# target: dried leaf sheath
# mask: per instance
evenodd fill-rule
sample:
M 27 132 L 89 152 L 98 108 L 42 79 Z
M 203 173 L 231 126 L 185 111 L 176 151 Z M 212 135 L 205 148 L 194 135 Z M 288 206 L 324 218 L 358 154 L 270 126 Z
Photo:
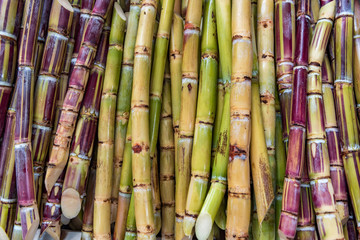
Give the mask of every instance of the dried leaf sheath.
M 279 225 L 279 235 L 283 238 L 285 237 L 294 238 L 296 233 L 300 203 L 300 196 L 301 178 L 303 174 L 304 162 L 306 159 L 305 151 L 306 129 L 306 87 L 307 83 L 306 80 L 308 72 L 308 57 L 310 22 L 310 0 L 299 0 L 297 3 L 296 40 L 297 38 L 295 61 L 293 89 L 290 118 L 290 125 L 289 144 L 284 184 L 284 190 L 282 198 L 282 207 Z
M 349 193 L 353 208 L 355 217 L 357 221 L 358 233 L 360 232 L 360 198 L 357 196 L 360 196 L 360 155 L 359 132 L 359 122 L 356 113 L 355 100 L 353 82 L 353 58 L 352 54 L 353 48 L 353 37 L 352 39 L 354 20 L 354 1 L 348 0 L 337 1 L 335 21 L 335 75 L 334 79 L 337 120 L 339 127 L 340 139 L 342 151 L 342 155 Z
M 91 66 L 95 57 L 97 47 L 111 0 L 97 0 L 92 11 L 91 16 L 84 32 L 83 37 L 83 41 L 73 70 L 69 81 L 69 85 L 63 105 L 52 150 L 50 154 L 49 166 L 45 178 L 45 188 L 49 191 L 57 180 L 66 164 L 69 153 L 69 149 L 75 127 L 76 122 L 83 98 Z
M 13 89 L 13 84 L 15 77 L 16 68 L 17 46 L 18 36 L 20 28 L 19 28 L 23 11 L 23 0 L 2 0 L 0 3 L 0 139 L 2 138 L 7 114 L 7 110 L 11 97 L 11 93 Z M 0 168 L 0 175 L 2 174 L 3 168 Z M 5 164 L 2 161 L 1 164 Z M 1 181 L 1 175 L 0 177 L 0 183 Z
M 186 202 L 190 179 L 190 165 L 192 150 L 195 123 L 196 105 L 198 86 L 199 55 L 200 31 L 200 27 L 202 11 L 202 1 L 194 0 L 189 0 L 189 4 L 187 10 L 183 35 L 183 47 L 182 70 L 181 106 L 179 125 L 179 136 L 177 150 L 177 155 L 178 181 L 176 181 L 176 197 L 175 204 L 178 221 L 183 221 L 185 214 Z M 179 228 L 179 232 L 176 233 L 176 239 L 181 239 L 185 236 L 180 233 L 184 228 Z M 179 225 L 184 223 L 179 223 Z
M 110 26 L 105 24 L 98 47 L 94 62 L 91 68 L 90 75 L 86 89 L 78 121 L 76 127 L 74 136 L 70 148 L 70 153 L 69 162 L 66 169 L 63 190 L 63 194 L 61 200 L 61 204 L 63 215 L 69 219 L 75 218 L 79 213 L 86 190 L 86 185 L 90 163 L 90 161 L 93 155 L 94 144 L 98 121 L 101 96 L 102 87 L 103 87 L 105 67 L 108 48 Z
M 293 72 L 295 52 L 295 5 L 294 0 L 277 0 L 275 3 L 275 33 L 276 67 L 276 75 L 282 114 L 282 120 L 283 138 L 286 145 L 286 149 L 288 149 L 288 141 L 290 125 L 290 117 L 291 101 L 293 77 Z
M 20 207 L 20 214 L 22 229 L 22 235 L 24 240 L 32 239 L 39 224 L 39 214 L 36 202 L 32 160 L 31 137 L 31 133 L 33 110 L 33 95 L 35 78 L 34 73 L 34 68 L 35 48 L 41 9 L 41 0 L 29 0 L 25 2 L 23 18 L 23 25 L 28 27 L 22 29 L 20 33 L 18 64 L 16 97 L 17 100 L 15 109 L 16 113 L 15 121 L 14 144 L 14 149 L 16 176 L 18 202 Z
M 137 35 L 136 39 L 134 60 L 133 81 L 131 105 L 132 127 L 132 166 L 135 210 L 137 233 L 138 240 L 147 239 L 155 239 L 155 230 L 152 200 L 151 181 L 151 166 L 149 150 L 149 92 L 151 65 L 153 30 L 151 26 L 155 25 L 156 11 L 158 3 L 156 0 L 143 0 L 141 10 Z
M 47 36 L 41 59 L 41 64 L 39 68 L 39 75 L 36 83 L 34 97 L 34 110 L 32 130 L 32 141 L 34 173 L 35 188 L 37 196 L 37 201 L 41 200 L 42 184 L 45 164 L 45 160 L 47 156 L 51 140 L 51 136 L 55 115 L 56 104 L 60 76 L 66 51 L 68 39 L 71 29 L 73 13 L 72 7 L 67 3 L 65 4 L 58 0 L 54 0 L 51 10 Z

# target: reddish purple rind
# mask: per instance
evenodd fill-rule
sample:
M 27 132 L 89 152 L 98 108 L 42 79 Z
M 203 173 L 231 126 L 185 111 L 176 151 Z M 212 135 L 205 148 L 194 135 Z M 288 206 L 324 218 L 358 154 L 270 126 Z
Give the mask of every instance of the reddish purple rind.
M 55 35 L 51 35 L 50 31 L 47 37 L 45 46 L 43 54 L 41 66 L 40 71 L 40 75 L 42 74 L 51 75 L 58 78 L 59 77 L 61 72 L 62 62 L 67 45 L 67 39 L 65 38 L 59 38 L 59 37 Z
M 75 41 L 73 55 L 73 57 L 77 57 L 77 55 L 81 47 L 82 39 L 83 34 L 87 23 L 90 17 L 90 15 L 85 13 L 81 13 L 79 17 L 79 20 L 74 37 Z
M 83 100 L 83 105 L 81 110 L 81 114 L 94 114 L 97 118 L 99 114 L 100 103 L 102 90 L 102 87 L 104 79 L 104 69 L 96 67 L 93 67 L 93 69 L 90 75 L 90 77 L 87 88 L 86 89 L 86 93 Z
M 312 199 L 314 208 L 317 215 L 323 213 L 336 212 L 335 205 L 334 193 L 331 184 L 331 180 L 329 179 L 321 179 L 319 180 L 315 180 L 311 182 Z
M 81 11 L 90 13 L 92 9 L 94 4 L 94 0 L 82 0 L 81 3 Z
M 11 97 L 12 87 L 2 86 L 0 86 L 0 139 L 3 134 L 5 124 L 6 114 L 9 104 L 10 99 Z M 5 138 L 6 137 L 2 138 L 5 139 Z
M 109 46 L 109 33 L 108 31 L 106 35 L 104 32 L 103 30 L 103 32 L 98 45 L 96 55 L 94 60 L 94 64 L 95 64 L 104 68 L 105 68 L 107 57 Z
M 296 125 L 301 126 L 305 128 L 306 126 L 306 118 L 307 110 L 306 112 L 307 107 L 306 100 L 306 89 L 307 81 L 306 83 L 307 75 L 307 70 L 308 69 L 300 67 L 302 68 L 295 67 L 294 70 L 293 94 L 292 96 L 291 117 L 291 125 Z
M 52 124 L 54 120 L 54 116 L 56 100 L 55 96 L 56 96 L 58 82 L 52 81 L 47 79 L 47 76 L 39 76 L 36 85 L 36 90 L 44 94 L 40 95 L 42 94 L 35 94 L 36 98 L 35 97 L 35 101 L 37 104 L 37 108 L 42 112 L 38 116 L 36 112 L 34 114 L 34 122 L 35 124 L 39 124 L 43 126 L 52 127 Z
M 84 45 L 89 46 L 97 46 L 100 40 L 101 34 L 98 33 L 101 32 L 104 25 L 104 19 L 99 17 L 94 17 L 92 16 L 89 20 L 89 21 L 85 30 L 82 44 L 83 47 L 79 50 L 79 55 L 77 61 L 78 63 L 79 59 L 79 56 L 81 56 L 81 51 L 84 47 Z M 81 60 L 81 62 L 85 62 L 87 61 Z M 85 66 L 90 66 L 90 64 L 89 64 Z
M 335 33 L 336 57 L 336 61 L 341 61 L 340 67 L 336 66 L 335 77 L 336 80 L 344 80 L 353 81 L 353 65 L 348 63 L 352 63 L 353 40 L 349 41 L 349 35 L 353 30 L 353 21 L 352 17 L 342 17 L 337 19 L 336 20 L 334 25 Z M 347 2 L 348 0 L 338 1 L 336 2 Z
M 300 179 L 303 171 L 304 162 L 305 160 L 305 150 L 306 144 L 305 146 L 306 133 L 305 128 L 293 126 L 290 130 L 289 139 L 289 145 L 287 161 L 286 168 L 286 176 L 290 178 L 299 179 Z
M 332 69 L 328 67 L 331 67 L 327 65 L 325 59 L 321 67 L 321 71 L 322 83 L 324 84 L 328 83 L 329 84 L 333 84 L 332 77 L 332 71 L 331 73 Z M 329 45 L 330 47 L 330 44 Z
M 9 110 L 7 114 L 5 126 L 6 126 L 4 134 L 4 139 L 1 146 L 0 157 L 0 184 L 2 183 L 3 175 L 4 174 L 6 161 L 9 157 L 12 151 L 11 135 L 12 135 L 14 131 L 15 121 L 15 112 Z M 8 171 L 10 170 L 5 170 Z
M 347 221 L 346 225 L 347 229 L 347 238 L 345 239 L 352 240 L 358 240 L 356 227 L 356 223 L 355 223 L 354 219 L 351 219 L 351 218 Z
M 31 124 L 32 120 L 31 118 L 32 106 L 31 101 L 32 103 L 32 99 L 31 91 L 34 78 L 34 73 L 32 67 L 27 67 L 19 66 L 17 76 L 17 86 L 18 90 L 16 92 L 17 96 L 16 107 L 16 113 L 15 137 L 15 144 L 30 142 L 31 138 Z
M 315 223 L 315 219 L 314 212 L 312 206 L 311 194 L 310 185 L 308 186 L 310 187 L 301 187 L 301 207 L 299 213 L 298 222 L 298 226 L 313 226 Z
M 21 22 L 22 22 L 23 10 L 24 5 L 25 1 L 23 0 L 19 0 L 15 23 L 14 34 L 15 36 L 19 37 Z
M 354 0 L 339 0 L 337 1 L 336 2 L 336 16 L 334 17 L 338 18 L 344 15 L 350 16 L 354 11 Z
M 334 165 L 339 166 L 343 166 L 343 161 L 341 157 L 340 139 L 338 131 L 332 128 L 330 129 L 326 129 L 326 133 L 328 149 L 330 165 L 332 166 Z
M 51 129 L 35 128 L 33 128 L 32 135 L 33 136 L 32 141 L 32 151 L 34 163 L 34 171 L 38 173 L 42 173 L 43 171 L 43 165 L 45 164 L 45 160 L 47 156 L 47 152 L 51 138 Z M 36 167 L 42 167 L 40 168 L 35 168 Z
M 91 167 L 89 175 L 89 179 L 87 185 L 86 198 L 83 217 L 83 230 L 85 229 L 84 228 L 88 228 L 93 225 L 94 201 L 95 194 L 95 190 L 96 170 L 95 168 L 96 164 L 96 159 L 91 160 Z
M 307 144 L 307 148 L 306 153 L 307 151 L 308 167 L 308 171 L 310 179 L 314 180 L 315 179 L 326 178 L 330 177 L 330 175 L 329 166 L 327 145 L 325 140 L 316 140 L 314 141 L 308 141 Z
M 309 20 L 305 15 L 301 15 L 296 22 L 296 45 L 297 47 L 295 51 L 295 62 L 296 66 L 307 66 L 308 64 L 308 51 L 309 47 L 308 44 L 302 44 L 303 42 L 307 43 L 309 40 L 310 21 Z
M 300 201 L 300 180 L 290 179 L 285 177 L 284 182 L 284 192 L 282 200 L 282 212 L 286 212 L 295 216 L 297 215 L 299 211 Z
M 292 63 L 294 59 L 292 54 L 293 50 L 292 47 L 294 47 L 292 43 L 292 31 L 291 22 L 293 17 L 291 13 L 293 12 L 291 10 L 294 3 L 289 1 L 275 1 L 275 12 L 279 13 L 281 8 L 282 17 L 282 21 L 278 18 L 280 18 L 279 14 L 275 14 L 275 29 L 281 28 L 284 30 L 282 35 L 280 35 L 280 30 L 275 31 L 276 61 L 278 65 L 279 61 Z M 283 70 L 279 65 L 277 68 L 278 73 L 292 73 L 292 65 L 286 65 Z M 280 47 L 280 39 L 283 39 L 284 48 L 282 50 Z M 280 55 L 283 51 L 283 56 Z
M 53 222 L 60 221 L 62 212 L 61 211 L 61 206 L 60 204 L 62 192 L 63 183 L 65 172 L 64 170 L 55 184 L 47 198 L 47 200 L 44 206 L 43 212 L 43 216 L 41 226 L 41 233 L 43 233 Z
M 23 23 L 26 28 L 22 29 L 21 33 L 22 37 L 20 38 L 19 47 L 18 65 L 34 66 L 35 52 L 36 43 L 38 31 L 38 24 L 40 16 L 41 6 L 41 0 L 28 0 L 28 9 L 24 9 L 24 16 Z M 32 31 L 28 31 L 29 28 Z
M 43 0 L 43 4 L 42 9 L 41 18 L 39 26 L 38 36 L 39 40 L 41 40 L 45 41 L 45 38 L 47 34 L 48 25 L 49 23 L 49 19 L 52 3 L 53 0 Z
M 15 75 L 16 65 L 17 48 L 16 41 L 13 39 L 7 38 L 3 36 L 0 36 L 0 80 L 9 83 L 13 83 Z M 4 66 L 6 64 L 7 64 L 7 68 L 5 70 Z
M 90 165 L 89 159 L 86 159 L 78 158 L 74 156 L 70 156 L 68 166 L 66 170 L 66 174 L 64 182 L 64 189 L 71 188 L 75 189 L 77 190 L 82 199 L 85 195 L 85 186 L 87 181 L 89 165 Z M 90 146 L 93 147 L 93 144 Z
M 320 0 L 320 7 L 324 6 L 329 3 L 335 0 Z
M 67 93 L 66 94 L 65 101 L 67 101 L 71 104 L 68 106 L 74 106 L 73 103 L 75 103 L 73 99 L 69 98 L 70 97 L 74 97 L 72 96 L 74 93 L 71 95 L 68 95 L 68 92 L 73 90 L 74 89 L 73 91 L 85 91 L 84 86 L 86 85 L 89 75 L 89 69 L 85 68 L 84 67 L 75 65 L 73 69 L 72 68 L 72 73 L 70 78 L 69 81 L 69 88 Z
M 100 16 L 101 17 L 105 19 L 108 12 L 108 6 L 110 5 L 111 1 L 112 0 L 96 0 L 92 11 L 92 15 Z
M 289 131 L 290 125 L 289 127 L 290 120 L 291 98 L 292 92 L 290 91 L 280 91 L 279 94 L 280 103 L 281 107 L 281 117 L 283 129 L 282 134 L 284 140 L 289 138 Z M 280 84 L 280 82 L 278 86 L 279 88 L 284 87 L 288 88 L 286 89 L 291 89 L 291 84 Z M 291 75 L 291 82 L 292 80 L 292 73 Z
M 15 161 L 17 185 L 17 191 L 18 201 L 21 206 L 28 206 L 32 205 L 36 202 L 34 184 L 34 179 L 32 162 L 28 160 L 31 159 L 31 147 L 30 143 L 25 143 L 20 145 L 15 145 L 14 153 L 15 155 Z
M 86 45 L 83 45 L 78 54 L 74 69 L 77 67 L 80 67 L 85 68 L 88 70 L 93 62 L 97 49 Z M 70 83 L 72 83 L 72 80 L 73 76 L 71 75 Z M 85 84 L 81 83 L 84 85 L 87 85 Z M 91 56 L 93 57 L 88 57 Z
M 62 6 L 61 5 L 60 12 L 58 13 L 51 13 L 52 18 L 57 17 L 56 22 L 54 18 L 50 23 L 49 27 L 49 31 L 53 31 L 65 36 L 69 36 L 70 32 L 71 32 L 73 16 L 73 11 L 74 10 L 70 11 L 66 8 Z
M 91 155 L 93 148 L 94 140 L 97 128 L 97 119 L 96 117 L 92 117 L 82 116 L 76 129 L 80 128 L 80 132 L 77 131 L 78 136 L 75 136 L 71 144 L 71 151 L 72 153 L 76 153 L 76 155 L 80 155 L 86 157 L 90 160 Z
M 295 237 L 297 224 L 297 217 L 282 211 L 280 217 L 278 230 L 280 235 L 284 236 L 287 238 L 292 239 Z

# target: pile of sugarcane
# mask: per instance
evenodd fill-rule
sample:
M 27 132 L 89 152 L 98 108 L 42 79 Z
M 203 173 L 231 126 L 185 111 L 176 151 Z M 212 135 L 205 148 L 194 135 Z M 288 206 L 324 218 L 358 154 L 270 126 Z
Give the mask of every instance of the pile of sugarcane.
M 82 239 L 190 239 L 195 236 L 198 240 L 213 239 L 360 239 L 360 0 L 73 0 L 0 0 L 0 239 L 33 240 L 39 229 L 56 240 L 61 240 L 62 229 L 81 231 Z

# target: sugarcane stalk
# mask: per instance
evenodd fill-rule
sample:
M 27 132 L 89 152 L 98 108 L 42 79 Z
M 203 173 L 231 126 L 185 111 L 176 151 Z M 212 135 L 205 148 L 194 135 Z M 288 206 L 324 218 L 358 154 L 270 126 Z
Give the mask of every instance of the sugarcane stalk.
M 274 190 L 273 177 L 276 181 L 276 175 L 272 175 L 269 162 L 268 150 L 266 144 L 262 114 L 261 110 L 260 95 L 259 91 L 260 87 L 259 81 L 256 74 L 253 74 L 251 85 L 251 132 L 250 155 L 252 175 L 256 204 L 256 208 L 259 226 L 258 233 L 259 239 L 275 239 L 275 232 L 274 230 L 275 226 L 274 205 L 269 208 L 269 212 L 265 214 L 260 211 L 264 211 L 264 206 L 269 206 L 274 198 Z M 264 214 L 264 215 L 262 222 L 260 217 Z M 253 71 L 257 71 L 256 67 Z M 259 206 L 263 206 L 260 209 Z
M 278 229 L 281 212 L 282 200 L 282 196 L 284 189 L 284 182 L 286 166 L 286 158 L 285 145 L 283 141 L 282 132 L 282 118 L 280 110 L 280 105 L 278 95 L 275 96 L 276 106 L 275 104 L 276 110 L 276 127 L 275 138 L 276 136 L 275 142 L 276 150 L 275 148 L 276 168 L 276 188 L 275 205 L 275 209 L 276 213 L 275 218 L 276 229 Z M 276 230 L 275 235 L 276 239 L 280 239 L 279 235 Z
M 253 53 L 251 29 L 251 1 L 245 0 L 241 1 L 232 1 L 232 65 L 230 95 L 230 134 L 229 141 L 230 143 L 228 171 L 228 193 L 226 235 L 229 239 L 245 238 L 248 237 L 248 231 L 250 223 L 251 201 L 250 190 L 250 167 L 249 156 L 250 138 L 251 89 L 252 70 L 253 60 Z M 227 90 L 225 94 L 223 114 L 227 111 Z M 222 60 L 220 48 L 220 58 L 221 66 L 225 64 Z M 225 78 L 224 71 L 222 76 Z
M 41 1 L 37 0 L 30 0 L 25 2 L 23 17 L 23 24 L 24 28 L 20 31 L 21 37 L 19 43 L 18 70 L 17 75 L 17 90 L 15 90 L 17 100 L 15 109 L 16 113 L 15 119 L 14 142 L 14 150 L 17 192 L 21 222 L 23 239 L 33 239 L 37 228 L 39 225 L 39 214 L 36 202 L 34 183 L 33 168 L 32 164 L 31 131 L 33 111 L 33 97 L 35 77 L 34 74 L 35 60 L 35 48 L 41 10 Z M 32 28 L 32 32 L 27 30 Z
M 181 96 L 182 74 L 182 65 L 183 43 L 183 20 L 181 16 L 175 13 L 173 16 L 173 21 L 171 31 L 169 51 L 170 66 L 171 84 L 171 91 L 172 115 L 174 136 L 175 154 L 175 179 L 178 179 L 178 175 L 181 170 L 178 166 L 178 150 L 179 128 L 181 105 Z M 179 210 L 179 205 L 175 203 L 176 218 L 175 225 L 175 239 L 182 239 L 183 235 L 182 224 L 183 216 L 178 214 L 180 209 Z
M 22 231 L 21 224 L 20 213 L 19 209 L 20 210 L 19 206 L 17 203 L 16 210 L 16 217 L 14 223 L 11 239 L 14 240 L 22 240 Z
M 175 0 L 174 5 L 174 13 L 180 15 L 181 15 L 181 1 L 183 0 Z
M 134 192 L 132 192 L 131 197 L 130 203 L 129 205 L 129 209 L 126 222 L 126 230 L 124 239 L 127 240 L 133 240 L 137 239 L 136 223 L 135 216 L 135 207 L 134 196 Z
M 91 66 L 94 60 L 98 44 L 100 40 L 102 30 L 108 10 L 109 9 L 111 0 L 97 0 L 95 4 L 83 35 L 83 39 L 81 47 L 69 81 L 69 86 L 64 101 L 53 146 L 50 154 L 49 165 L 45 179 L 45 186 L 48 192 L 50 190 L 66 165 L 69 154 L 69 149 L 76 123 L 76 122 L 83 98 Z
M 281 107 L 282 121 L 283 139 L 285 143 L 286 149 L 288 149 L 288 141 L 290 125 L 290 120 L 291 98 L 292 92 L 293 72 L 295 52 L 295 5 L 293 0 L 277 0 L 275 3 L 275 40 L 276 70 L 276 77 Z
M 175 155 L 174 136 L 172 126 L 171 91 L 169 66 L 167 65 L 165 70 L 163 91 L 162 96 L 162 106 L 159 132 L 160 160 L 160 170 L 159 174 L 160 182 L 160 188 L 162 207 L 162 225 L 161 231 L 162 239 L 174 239 L 175 221 Z
M 360 117 L 360 70 L 359 66 L 360 62 L 360 4 L 358 1 L 354 1 L 354 22 L 353 43 L 353 51 L 354 55 L 353 55 L 354 77 L 354 89 L 356 100 L 356 107 L 358 118 Z M 335 49 L 333 49 L 334 54 L 335 55 Z M 335 60 L 335 56 L 334 57 Z
M 22 0 L 2 0 L 0 3 L 0 50 L 2 54 L 0 56 L 0 126 L 0 143 L 3 136 L 7 113 L 7 111 L 11 97 L 11 95 L 13 88 L 13 84 L 15 77 L 16 65 L 16 61 L 18 46 L 17 46 L 21 20 L 23 12 L 23 4 L 24 4 Z M 0 162 L 0 183 L 1 181 L 5 162 Z
M 201 46 L 201 54 L 199 95 L 197 102 L 197 109 L 194 134 L 194 141 L 192 150 L 191 167 L 191 176 L 186 205 L 186 213 L 183 225 L 185 235 L 190 236 L 196 221 L 197 217 L 200 212 L 208 190 L 208 183 L 210 172 L 212 140 L 212 134 L 216 108 L 216 93 L 218 70 L 218 55 L 216 29 L 215 1 L 210 0 L 205 1 L 204 16 L 204 21 Z M 211 231 L 211 226 L 209 226 Z
M 153 29 L 155 22 L 158 0 L 143 0 L 141 10 L 138 29 L 135 46 L 132 95 L 131 104 L 132 126 L 132 168 L 134 195 L 135 213 L 137 233 L 138 240 L 145 239 L 155 239 L 155 234 L 154 215 L 152 202 L 151 179 L 151 166 L 149 148 L 149 92 L 151 65 Z
M 331 65 L 329 58 L 325 55 L 324 61 L 321 72 L 322 76 L 322 89 L 324 104 L 325 111 L 324 112 L 325 128 L 329 153 L 330 169 L 330 173 L 331 179 L 334 189 L 334 195 L 336 203 L 336 208 L 341 220 L 343 225 L 346 224 L 349 217 L 349 212 L 347 192 L 347 187 L 343 161 L 341 157 L 340 137 L 337 123 L 335 105 L 334 96 L 333 77 Z
M 89 178 L 87 182 L 86 198 L 84 208 L 83 220 L 82 229 L 81 239 L 84 240 L 92 240 L 93 238 L 93 221 L 95 190 L 94 185 L 95 187 L 96 181 L 96 167 L 97 161 L 95 157 L 93 157 L 93 158 L 90 165 Z M 94 156 L 97 156 L 95 152 Z
M 1 153 L 0 157 L 2 162 L 4 162 L 3 169 L 4 167 L 4 172 L 1 183 L 0 194 L 1 201 L 0 202 L 0 239 L 11 239 L 15 217 L 16 209 L 17 205 L 16 192 L 16 175 L 14 171 L 15 169 L 15 160 L 13 148 L 14 146 L 15 116 L 16 114 L 15 110 L 16 102 L 16 95 L 14 92 L 11 104 L 7 112 L 5 129 L 4 136 L 4 141 L 1 147 Z
M 158 181 L 154 178 L 158 175 L 156 167 L 158 161 L 155 156 L 156 146 L 158 137 L 161 107 L 161 98 L 162 94 L 165 65 L 167 58 L 169 41 L 170 31 L 173 16 L 174 4 L 174 0 L 164 0 L 161 7 L 161 11 L 160 20 L 157 33 L 154 51 L 153 65 L 151 74 L 150 93 L 150 107 L 149 105 L 150 113 L 150 157 L 152 164 L 152 181 Z M 161 225 L 161 211 L 160 193 L 159 188 L 153 188 L 153 199 L 156 234 L 160 231 Z
M 119 4 L 115 4 L 112 23 L 112 29 L 110 42 L 111 46 L 109 49 L 110 53 L 107 61 L 110 65 L 106 67 L 104 89 L 101 98 L 99 128 L 98 135 L 99 140 L 98 147 L 98 163 L 95 195 L 94 216 L 94 238 L 101 238 L 101 236 L 111 234 L 110 226 L 113 221 L 111 219 L 111 200 L 112 188 L 118 188 L 119 178 L 112 174 L 113 170 L 114 146 L 114 138 L 116 106 L 117 90 L 118 92 L 123 49 L 124 33 L 126 26 L 126 17 Z M 117 184 L 114 186 L 114 179 Z
M 273 185 L 275 185 L 275 173 L 276 169 L 275 154 L 275 87 L 275 74 L 274 51 L 274 22 L 274 2 L 269 0 L 259 0 L 257 4 L 258 8 L 257 15 L 257 44 L 259 67 L 259 82 L 261 105 L 261 109 L 265 134 L 266 145 L 268 150 L 268 156 L 271 170 L 271 174 L 273 181 Z M 268 205 L 261 205 L 257 204 L 258 215 L 259 223 L 261 223 L 269 209 L 271 202 L 267 202 Z M 282 130 L 286 132 L 286 129 Z
M 301 179 L 300 198 L 300 206 L 296 231 L 296 239 L 317 239 L 316 227 L 315 222 L 315 215 L 312 200 L 310 184 L 310 180 L 308 174 L 307 166 L 307 162 L 305 161 Z
M 116 240 L 124 239 L 125 234 L 126 230 L 126 226 L 130 202 L 133 190 L 132 177 L 132 143 L 131 139 L 132 137 L 131 130 L 132 126 L 131 119 L 131 114 L 130 116 L 127 128 L 125 147 L 123 158 L 122 168 L 120 181 L 119 188 L 119 196 L 117 212 L 117 218 L 115 223 L 114 238 Z
M 293 90 L 290 119 L 289 145 L 284 183 L 283 186 L 284 190 L 282 196 L 282 205 L 278 229 L 279 238 L 294 238 L 296 233 L 300 203 L 300 198 L 301 178 L 303 174 L 305 155 L 305 147 L 307 114 L 306 109 L 306 79 L 308 72 L 308 54 L 310 23 L 310 9 L 311 5 L 309 0 L 299 0 L 297 4 L 296 39 L 297 37 L 295 60 Z
M 226 212 L 227 205 L 227 200 L 226 195 L 222 200 L 220 204 L 219 208 L 214 221 L 215 221 L 215 223 L 212 230 L 214 230 L 214 226 L 216 225 L 218 229 L 225 230 L 226 228 L 226 223 L 227 219 Z
M 181 0 L 181 15 L 184 19 L 186 17 L 188 5 L 189 5 L 189 0 Z
M 356 113 L 355 100 L 353 82 L 353 55 L 352 57 L 353 45 L 354 5 L 354 1 L 349 0 L 345 1 L 336 1 L 335 27 L 335 73 L 334 77 L 336 112 L 337 116 L 343 162 L 349 193 L 357 223 L 358 233 L 360 233 L 360 197 L 360 187 L 359 183 L 360 179 L 360 164 L 359 125 Z
M 44 206 L 43 215 L 41 225 L 41 233 L 42 235 L 45 231 L 55 240 L 60 240 L 61 228 L 60 222 L 61 216 L 61 210 L 60 201 L 62 193 L 63 181 L 64 181 L 65 171 L 60 175 L 60 176 L 50 193 L 48 194 L 47 201 Z M 54 0 L 54 2 L 56 1 L 58 0 Z
M 70 147 L 70 155 L 69 162 L 67 167 L 64 181 L 63 194 L 61 200 L 61 207 L 64 216 L 70 219 L 74 218 L 79 214 L 83 199 L 86 192 L 86 184 L 90 163 L 93 153 L 96 132 L 98 121 L 102 87 L 104 82 L 105 68 L 108 49 L 110 26 L 109 19 L 107 19 L 107 23 L 105 23 L 94 62 L 92 66 L 81 109 L 79 118 L 76 127 L 74 138 Z
M 321 68 L 330 34 L 335 13 L 335 1 L 322 1 L 318 21 L 315 28 L 313 37 L 310 44 L 309 55 L 309 73 L 307 77 L 307 156 L 307 163 L 313 202 L 320 239 L 337 238 L 343 238 L 343 231 L 341 221 L 335 205 L 334 190 L 330 177 L 330 164 L 328 147 L 326 141 L 324 117 L 324 107 L 322 91 L 321 72 Z
M 120 185 L 121 168 L 123 164 L 123 159 L 126 137 L 128 121 L 130 114 L 130 110 L 132 86 L 133 74 L 134 52 L 135 43 L 139 20 L 141 0 L 132 0 L 131 3 L 129 16 L 127 20 L 127 26 L 124 47 L 120 84 L 118 92 L 117 102 L 115 130 L 115 141 L 114 164 L 114 182 L 118 177 Z M 117 213 L 117 201 L 121 203 L 123 195 L 119 194 L 119 186 L 113 182 L 112 199 L 112 212 Z M 120 215 L 116 216 L 116 221 L 123 221 L 124 225 L 127 214 L 121 214 L 122 220 L 119 219 Z
M 184 221 L 187 195 L 190 181 L 190 162 L 191 158 L 194 133 L 195 120 L 198 85 L 198 72 L 199 66 L 198 62 L 199 56 L 200 27 L 202 12 L 202 1 L 193 0 L 189 0 L 189 4 L 187 10 L 183 35 L 183 47 L 182 70 L 181 105 L 179 124 L 179 134 L 177 150 L 177 173 L 178 181 L 176 181 L 176 197 L 175 203 L 178 225 L 182 224 L 183 228 L 178 226 L 179 230 L 176 234 L 176 239 L 182 239 L 186 233 L 185 232 L 183 221 Z
M 351 204 L 349 204 L 349 218 L 347 222 L 344 226 L 344 235 L 346 240 L 356 240 L 358 239 L 357 232 L 356 221 L 354 218 L 353 212 Z
M 65 55 L 69 35 L 71 30 L 73 13 L 72 7 L 67 3 L 65 4 L 58 0 L 54 0 L 51 9 L 48 26 L 48 31 L 45 45 L 42 50 L 41 63 L 39 67 L 39 75 L 35 87 L 34 102 L 35 100 L 32 130 L 32 141 L 34 173 L 35 189 L 39 208 L 42 194 L 42 183 L 45 164 L 45 160 L 47 156 L 51 139 L 52 128 L 54 123 L 56 102 L 59 92 L 58 88 L 60 84 L 59 81 Z
M 78 23 L 76 27 L 75 38 L 73 54 L 71 62 L 70 72 L 70 76 L 71 76 L 74 65 L 78 56 L 79 51 L 81 47 L 83 38 L 84 32 L 86 28 L 86 24 L 87 24 L 91 16 L 91 13 L 94 3 L 95 0 L 75 0 L 80 2 L 78 3 L 82 5 L 81 6 L 79 18 Z
M 42 10 L 37 39 L 35 61 L 35 76 L 38 76 L 40 69 L 43 57 L 44 48 L 48 32 L 48 30 L 49 18 L 53 0 L 44 0 L 42 4 Z

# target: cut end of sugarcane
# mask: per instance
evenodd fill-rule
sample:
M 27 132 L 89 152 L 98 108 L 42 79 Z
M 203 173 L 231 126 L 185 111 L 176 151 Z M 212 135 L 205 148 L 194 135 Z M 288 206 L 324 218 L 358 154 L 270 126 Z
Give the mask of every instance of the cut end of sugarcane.
M 118 15 L 119 15 L 125 22 L 127 18 L 126 17 L 125 12 L 124 14 L 123 10 L 120 5 L 116 2 L 114 5 L 114 7 Z
M 70 219 L 66 218 L 62 213 L 61 218 L 61 223 L 64 225 L 68 225 L 70 223 Z
M 208 239 L 212 229 L 213 222 L 210 215 L 207 213 L 201 213 L 198 218 L 196 222 L 195 229 L 196 237 L 200 240 L 204 240 Z
M 57 0 L 62 6 L 63 7 L 67 10 L 71 12 L 72 12 L 74 11 L 72 6 L 71 5 L 68 0 Z
M 194 217 L 189 216 L 185 216 L 183 223 L 183 229 L 184 233 L 187 237 L 191 237 L 192 236 L 194 232 L 194 228 L 196 219 L 192 218 Z
M 46 230 L 47 233 L 55 240 L 60 240 L 61 229 L 60 224 L 58 221 L 56 222 L 51 224 Z
M 65 164 L 57 165 L 47 169 L 44 183 L 47 192 L 50 193 L 52 189 L 62 172 L 64 168 L 66 163 L 65 161 Z
M 9 240 L 9 238 L 5 230 L 1 227 L 0 228 L 0 239 L 5 240 Z
M 39 212 L 37 206 L 37 204 L 34 204 L 28 207 L 21 207 L 20 210 L 20 215 L 22 230 L 23 239 L 26 240 L 33 240 L 37 230 L 40 223 Z M 23 231 L 26 230 L 28 231 Z
M 155 225 L 155 235 L 156 235 L 160 232 L 162 223 L 161 222 L 161 217 L 159 212 L 157 212 L 154 217 Z
M 66 188 L 62 194 L 61 201 L 61 209 L 63 214 L 66 218 L 71 219 L 75 218 L 79 213 L 81 209 L 81 198 L 79 194 L 75 189 L 71 188 Z

